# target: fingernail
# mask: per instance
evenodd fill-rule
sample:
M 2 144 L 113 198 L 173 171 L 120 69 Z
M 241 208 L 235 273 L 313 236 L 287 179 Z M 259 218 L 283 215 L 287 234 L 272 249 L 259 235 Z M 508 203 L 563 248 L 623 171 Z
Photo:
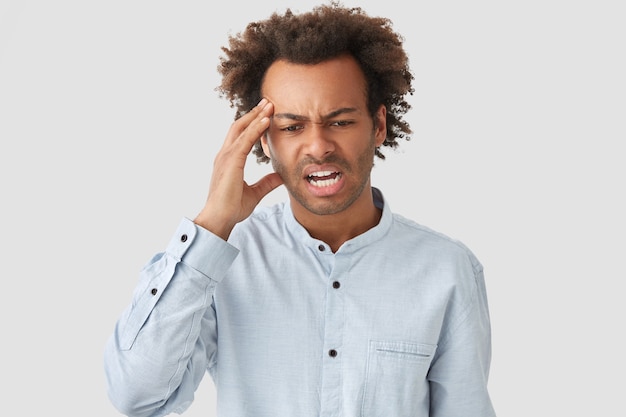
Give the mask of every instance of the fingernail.
M 266 98 L 262 98 L 258 104 L 257 103 L 257 107 L 260 107 L 266 104 L 267 103 L 267 99 Z

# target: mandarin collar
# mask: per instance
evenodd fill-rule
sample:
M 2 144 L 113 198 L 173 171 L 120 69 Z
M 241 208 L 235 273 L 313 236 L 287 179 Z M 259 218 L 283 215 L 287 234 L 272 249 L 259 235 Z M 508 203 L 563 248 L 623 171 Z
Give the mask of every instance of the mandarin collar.
M 371 187 L 375 206 L 382 210 L 382 214 L 378 224 L 367 231 L 345 242 L 335 254 L 351 253 L 380 239 L 389 231 L 392 223 L 392 214 L 389 205 L 384 198 L 382 193 L 377 187 Z M 327 254 L 332 254 L 329 245 L 321 240 L 312 238 L 308 232 L 295 218 L 290 205 L 289 201 L 284 203 L 284 220 L 288 231 L 299 241 L 310 247 L 317 252 L 321 245 L 325 245 Z

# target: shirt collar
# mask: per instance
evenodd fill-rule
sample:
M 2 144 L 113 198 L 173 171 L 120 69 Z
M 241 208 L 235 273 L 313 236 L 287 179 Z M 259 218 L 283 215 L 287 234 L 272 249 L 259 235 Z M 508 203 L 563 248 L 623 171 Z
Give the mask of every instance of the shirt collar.
M 392 215 L 391 210 L 382 193 L 378 188 L 371 187 L 375 206 L 382 210 L 382 214 L 379 223 L 375 226 L 367 231 L 345 242 L 336 253 L 348 253 L 353 252 L 382 238 L 390 229 L 392 222 Z M 291 209 L 289 202 L 284 202 L 284 217 L 287 230 L 292 235 L 299 241 L 313 248 L 317 248 L 321 245 L 325 245 L 328 248 L 327 244 L 321 240 L 312 238 L 307 231 L 295 218 Z

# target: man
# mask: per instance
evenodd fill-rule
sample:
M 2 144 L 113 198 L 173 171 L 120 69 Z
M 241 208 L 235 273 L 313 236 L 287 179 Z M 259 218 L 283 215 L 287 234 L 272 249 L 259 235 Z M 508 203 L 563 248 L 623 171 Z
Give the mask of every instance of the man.
M 361 9 L 347 9 L 333 3 L 296 16 L 289 11 L 249 25 L 245 31 L 232 38 L 219 67 L 223 77 L 221 91 L 239 111 L 216 158 L 207 201 L 195 220 L 183 219 L 168 247 L 145 266 L 131 304 L 119 320 L 104 354 L 109 395 L 115 407 L 128 416 L 159 416 L 182 412 L 191 404 L 196 389 L 207 370 L 217 386 L 218 415 L 230 417 L 382 416 L 389 417 L 453 416 L 486 417 L 494 415 L 487 388 L 490 353 L 490 325 L 481 264 L 464 245 L 391 212 L 382 192 L 369 183 L 375 156 L 384 158 L 381 147 L 392 147 L 411 130 L 402 118 L 409 107 L 403 97 L 413 91 L 407 58 L 389 20 L 369 17 Z M 247 157 L 252 150 L 260 161 L 271 161 L 274 171 L 250 186 L 242 178 Z M 270 207 L 256 207 L 263 197 L 283 183 L 290 201 Z

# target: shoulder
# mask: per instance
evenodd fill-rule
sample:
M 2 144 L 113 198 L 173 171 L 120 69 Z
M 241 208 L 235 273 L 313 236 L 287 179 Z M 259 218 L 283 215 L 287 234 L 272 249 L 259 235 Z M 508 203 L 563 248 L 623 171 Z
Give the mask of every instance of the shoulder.
M 407 245 L 415 250 L 441 260 L 454 261 L 465 263 L 476 273 L 482 272 L 482 265 L 472 250 L 466 245 L 462 241 L 396 213 L 393 214 L 392 232 L 393 238 L 403 241 L 402 245 Z
M 270 206 L 258 206 L 247 220 L 241 223 L 244 226 L 259 226 L 264 225 L 267 227 L 272 227 L 279 223 L 283 222 L 285 211 L 285 201 L 280 203 L 277 203 Z
M 258 206 L 249 217 L 236 225 L 228 241 L 234 240 L 235 241 L 243 239 L 247 237 L 248 239 L 257 236 L 261 236 L 265 235 L 269 232 L 275 233 L 281 231 L 284 227 L 285 202 L 281 202 L 270 206 Z

